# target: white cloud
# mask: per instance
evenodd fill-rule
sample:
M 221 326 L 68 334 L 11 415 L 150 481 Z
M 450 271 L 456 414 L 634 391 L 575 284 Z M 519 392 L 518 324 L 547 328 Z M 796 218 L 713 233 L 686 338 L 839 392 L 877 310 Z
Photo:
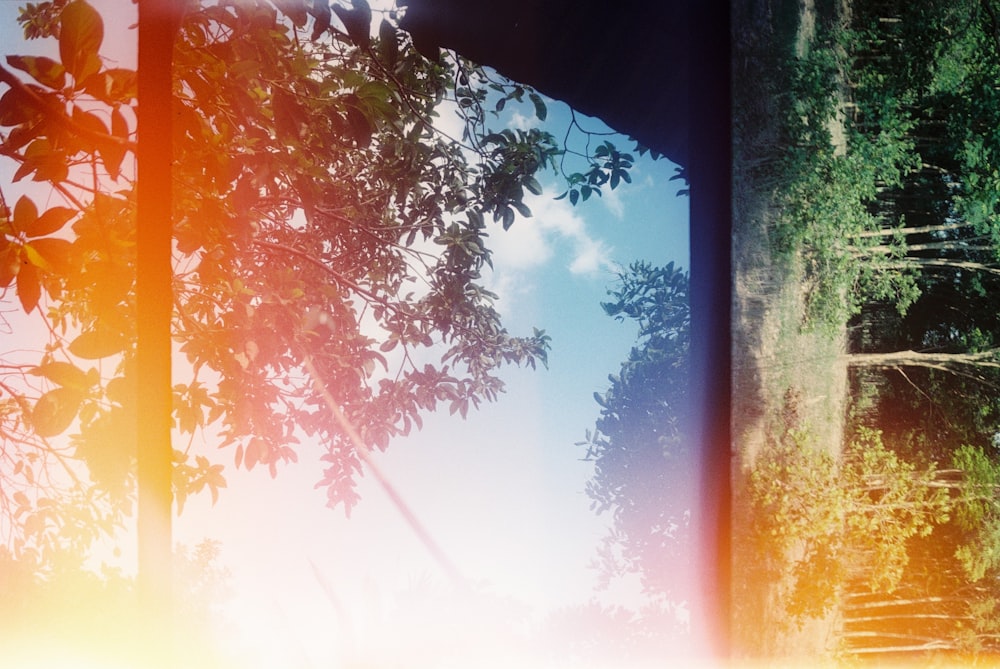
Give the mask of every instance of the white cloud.
M 607 189 L 602 192 L 601 201 L 606 209 L 618 220 L 624 219 L 624 203 L 621 197 L 621 189 L 612 190 Z
M 602 270 L 613 269 L 614 265 L 609 259 L 610 248 L 601 240 L 597 240 L 587 237 L 576 239 L 576 247 L 575 256 L 569 267 L 570 273 L 577 274 L 592 275 Z
M 518 111 L 514 111 L 508 123 L 509 128 L 520 130 L 527 130 L 537 125 L 537 121 L 533 118 L 528 117 Z
M 565 200 L 554 200 L 550 192 L 537 196 L 527 195 L 525 202 L 531 209 L 534 216 L 528 219 L 518 218 L 508 231 L 497 228 L 491 231 L 490 246 L 493 250 L 494 265 L 497 269 L 496 281 L 503 284 L 511 280 L 507 275 L 511 272 L 523 273 L 542 266 L 557 255 L 566 259 L 564 266 L 574 275 L 587 275 L 614 269 L 615 265 L 611 258 L 613 249 L 604 241 L 592 236 L 579 212 Z

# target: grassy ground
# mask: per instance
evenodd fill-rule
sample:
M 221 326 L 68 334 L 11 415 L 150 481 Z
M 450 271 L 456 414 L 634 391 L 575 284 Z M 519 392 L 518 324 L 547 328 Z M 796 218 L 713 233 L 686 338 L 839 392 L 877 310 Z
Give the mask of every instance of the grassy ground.
M 797 627 L 786 622 L 782 606 L 788 586 L 787 570 L 795 554 L 761 555 L 751 539 L 752 519 L 746 497 L 746 478 L 757 457 L 784 440 L 789 429 L 805 430 L 810 435 L 804 446 L 838 454 L 842 447 L 847 374 L 843 361 L 845 331 L 837 328 L 812 331 L 803 328 L 806 289 L 801 264 L 795 254 L 774 254 L 768 239 L 777 214 L 773 206 L 783 178 L 778 165 L 783 144 L 782 123 L 784 104 L 782 62 L 807 46 L 810 26 L 834 10 L 832 6 L 815 6 L 811 0 L 737 0 L 734 4 L 734 181 L 734 243 L 733 364 L 734 372 L 733 433 L 735 442 L 733 568 L 734 580 L 734 657 L 744 661 L 764 661 L 764 667 L 809 659 L 809 666 L 816 666 L 822 656 L 832 657 L 837 620 L 832 616 Z

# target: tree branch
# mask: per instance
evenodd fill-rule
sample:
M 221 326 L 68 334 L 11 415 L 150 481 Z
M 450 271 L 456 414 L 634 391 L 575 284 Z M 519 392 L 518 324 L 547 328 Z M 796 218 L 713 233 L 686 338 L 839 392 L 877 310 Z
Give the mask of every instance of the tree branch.
M 363 461 L 404 519 L 454 584 L 462 588 L 466 587 L 466 581 L 458 569 L 437 543 L 371 456 L 370 450 L 329 392 L 325 383 L 313 363 L 308 353 L 304 358 L 304 364 L 312 380 L 313 388 L 321 397 L 342 431 L 347 436 L 359 458 Z
M 71 132 L 96 142 L 110 143 L 133 152 L 137 150 L 137 143 L 110 134 L 98 132 L 79 124 L 60 110 L 55 109 L 11 72 L 0 65 L 0 81 L 7 84 L 49 119 Z

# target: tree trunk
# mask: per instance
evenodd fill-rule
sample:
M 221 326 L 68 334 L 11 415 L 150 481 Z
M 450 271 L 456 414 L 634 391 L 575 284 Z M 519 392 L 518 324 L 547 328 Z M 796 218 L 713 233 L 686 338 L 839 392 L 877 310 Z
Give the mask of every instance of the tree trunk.
M 942 224 L 910 227 L 906 228 L 884 228 L 879 230 L 863 231 L 849 236 L 856 239 L 878 237 L 886 237 L 898 235 L 908 236 L 910 235 L 959 230 L 967 227 L 971 227 L 971 223 L 966 222 L 955 224 Z
M 881 368 L 920 367 L 951 371 L 958 367 L 983 367 L 1000 368 L 1000 362 L 997 361 L 1000 356 L 1000 349 L 992 349 L 976 353 L 923 353 L 910 350 L 885 353 L 858 353 L 845 356 L 848 366 L 856 368 Z
M 951 240 L 919 244 L 903 244 L 901 248 L 905 250 L 907 254 L 914 252 L 934 250 L 949 251 L 995 251 L 997 247 L 991 244 L 971 244 L 967 242 L 974 240 Z M 856 254 L 861 257 L 879 254 L 891 254 L 899 248 L 888 245 L 881 245 L 873 247 L 856 249 Z M 942 261 L 953 262 L 949 259 L 941 258 Z M 920 257 L 914 260 L 922 260 Z
M 946 269 L 977 271 L 1000 275 L 1000 269 L 983 263 L 943 259 L 921 258 L 907 258 L 898 262 L 889 263 L 884 267 L 892 269 L 906 269 L 915 266 L 932 267 L 930 268 L 938 267 Z

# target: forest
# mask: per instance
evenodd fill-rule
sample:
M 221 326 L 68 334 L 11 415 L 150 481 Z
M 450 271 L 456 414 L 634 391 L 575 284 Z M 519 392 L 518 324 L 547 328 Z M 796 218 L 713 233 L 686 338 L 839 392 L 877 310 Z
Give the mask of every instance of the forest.
M 805 42 L 790 4 L 778 22 L 769 55 L 782 64 L 770 84 L 780 107 L 779 150 L 751 165 L 752 181 L 772 199 L 767 232 L 772 258 L 800 283 L 800 313 L 794 330 L 835 344 L 821 371 L 828 376 L 843 368 L 847 381 L 839 440 L 808 419 L 810 398 L 792 383 L 780 388 L 768 444 L 748 470 L 746 488 L 755 523 L 749 542 L 781 564 L 767 578 L 784 584 L 780 617 L 791 631 L 823 619 L 837 641 L 824 649 L 832 657 L 877 661 L 983 660 L 1000 652 L 997 578 L 1000 565 L 1000 403 L 1000 330 L 995 303 L 1000 282 L 1000 25 L 995 2 L 888 2 L 816 3 L 815 35 Z

